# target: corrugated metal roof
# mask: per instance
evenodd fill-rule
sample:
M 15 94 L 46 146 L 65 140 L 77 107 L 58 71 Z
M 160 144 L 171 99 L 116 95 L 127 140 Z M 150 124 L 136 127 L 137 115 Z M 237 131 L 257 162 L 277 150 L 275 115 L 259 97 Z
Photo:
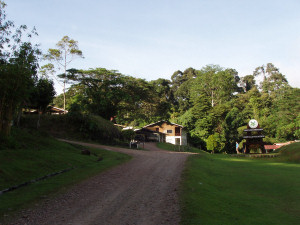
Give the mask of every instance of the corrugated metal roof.
M 163 121 L 158 121 L 158 122 L 147 125 L 142 128 L 144 128 L 156 125 L 160 123 L 168 123 L 169 124 L 178 126 L 184 128 L 183 126 L 178 124 L 172 123 L 171 122 L 162 120 Z

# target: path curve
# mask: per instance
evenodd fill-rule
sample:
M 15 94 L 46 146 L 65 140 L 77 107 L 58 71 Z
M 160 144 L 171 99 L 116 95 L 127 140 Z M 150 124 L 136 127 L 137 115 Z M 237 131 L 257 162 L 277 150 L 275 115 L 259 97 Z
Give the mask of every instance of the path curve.
M 180 213 L 178 197 L 178 188 L 182 171 L 186 160 L 189 153 L 181 153 L 164 151 L 157 148 L 154 143 L 146 143 L 145 148 L 150 151 L 132 150 L 94 144 L 63 140 L 71 143 L 125 153 L 134 156 L 132 160 L 93 177 L 76 185 L 65 193 L 44 202 L 38 208 L 27 211 L 22 217 L 16 220 L 13 224 L 47 224 L 51 225 L 55 224 L 110 225 L 126 224 L 131 225 L 149 225 L 170 224 L 175 225 L 180 223 Z

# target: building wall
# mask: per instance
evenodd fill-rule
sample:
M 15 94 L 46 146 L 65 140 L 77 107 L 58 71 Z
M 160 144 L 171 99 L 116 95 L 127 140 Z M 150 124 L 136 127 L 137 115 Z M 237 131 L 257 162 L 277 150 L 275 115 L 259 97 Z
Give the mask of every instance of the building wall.
M 166 140 L 164 140 L 168 143 L 174 144 L 187 145 L 187 141 L 186 132 L 182 127 L 165 123 L 164 123 L 159 126 L 160 125 L 154 125 L 150 127 L 147 127 L 147 129 L 154 131 L 156 131 L 167 134 L 166 135 Z M 177 133 L 175 131 L 176 128 L 181 132 Z M 176 143 L 176 139 L 180 139 L 179 142 L 180 143 Z
M 176 145 L 183 145 L 182 142 L 182 137 L 180 136 L 167 136 L 166 138 L 166 142 L 169 143 Z M 178 139 L 179 143 L 176 143 L 176 139 Z
M 166 124 L 168 123 L 164 123 L 160 126 L 156 125 L 150 126 L 152 127 L 147 127 L 147 129 L 154 131 L 158 131 L 162 133 L 164 133 L 168 136 L 176 136 L 175 133 L 175 127 L 179 127 L 174 125 L 172 125 Z M 171 133 L 166 132 L 169 131 L 168 130 L 173 132 Z M 179 126 L 181 132 L 182 128 L 181 127 L 180 128 Z

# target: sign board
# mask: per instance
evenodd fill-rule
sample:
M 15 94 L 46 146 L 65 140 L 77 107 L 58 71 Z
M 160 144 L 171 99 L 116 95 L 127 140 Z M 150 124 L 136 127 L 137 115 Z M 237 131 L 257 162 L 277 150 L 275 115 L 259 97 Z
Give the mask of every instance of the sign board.
M 258 127 L 258 123 L 257 120 L 253 119 L 252 118 L 249 122 L 249 127 L 253 129 L 257 128 Z
M 264 153 L 266 152 L 264 146 L 263 138 L 265 137 L 262 133 L 263 129 L 261 128 L 260 127 L 258 121 L 254 119 L 251 119 L 248 124 L 248 128 L 243 131 L 247 134 L 246 135 L 242 137 L 247 140 L 246 141 L 244 144 L 244 148 L 245 147 L 244 153 L 250 153 L 250 148 L 255 148 L 259 147 L 260 148 L 262 153 Z

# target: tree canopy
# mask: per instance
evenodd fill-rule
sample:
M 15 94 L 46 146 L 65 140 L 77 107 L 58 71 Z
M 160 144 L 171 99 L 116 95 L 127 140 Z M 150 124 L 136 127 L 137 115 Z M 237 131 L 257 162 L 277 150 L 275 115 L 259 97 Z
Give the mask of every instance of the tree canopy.
M 99 67 L 86 70 L 79 68 L 75 69 L 67 68 L 74 58 L 83 56 L 77 41 L 65 36 L 56 44 L 56 48 L 50 48 L 44 56 L 50 63 L 43 66 L 40 71 L 42 77 L 38 78 L 38 72 L 41 52 L 38 46 L 23 38 L 36 35 L 35 29 L 29 32 L 26 25 L 15 27 L 14 23 L 6 18 L 5 3 L 0 0 L 0 132 L 4 137 L 9 135 L 11 126 L 16 115 L 26 104 L 43 111 L 52 100 L 54 94 L 53 83 L 49 78 L 49 74 L 56 75 L 63 80 L 64 89 L 62 94 L 54 98 L 54 104 L 74 112 L 99 115 L 107 120 L 111 120 L 120 124 L 140 127 L 147 124 L 161 120 L 169 120 L 187 127 L 189 142 L 194 145 L 215 152 L 230 152 L 235 151 L 235 141 L 242 141 L 242 132 L 250 119 L 256 119 L 264 129 L 266 137 L 266 142 L 287 141 L 300 138 L 300 89 L 291 87 L 286 78 L 274 64 L 270 63 L 256 67 L 252 73 L 241 77 L 234 68 L 224 68 L 218 65 L 211 64 L 198 69 L 190 67 L 184 70 L 177 70 L 170 76 L 170 80 L 161 78 L 150 81 L 122 74 L 118 71 Z M 68 81 L 73 85 L 67 91 L 65 86 Z M 58 68 L 63 68 L 63 73 L 58 75 Z
M 7 137 L 10 133 L 11 126 L 14 116 L 20 108 L 29 97 L 33 89 L 35 81 L 37 80 L 37 73 L 39 60 L 39 56 L 41 53 L 37 45 L 33 45 L 30 41 L 24 41 L 23 37 L 25 33 L 27 38 L 36 33 L 34 28 L 31 32 L 27 32 L 27 26 L 23 25 L 16 28 L 13 22 L 7 20 L 5 10 L 5 3 L 0 0 L 0 28 L 1 32 L 0 41 L 0 116 L 0 134 Z
M 71 38 L 67 36 L 64 36 L 61 40 L 57 42 L 56 47 L 58 48 L 49 48 L 47 53 L 45 54 L 44 55 L 44 59 L 48 60 L 50 63 L 47 64 L 42 67 L 42 72 L 44 73 L 48 73 L 53 74 L 55 71 L 55 66 L 52 64 L 54 63 L 56 64 L 58 71 L 62 69 L 64 74 L 66 74 L 67 70 L 67 68 L 72 61 L 76 58 L 83 58 L 83 54 L 81 50 L 80 50 L 78 46 L 78 42 Z M 64 103 L 63 107 L 65 110 L 66 102 L 66 98 L 65 94 L 66 90 L 66 79 L 64 75 L 63 78 L 63 91 Z

